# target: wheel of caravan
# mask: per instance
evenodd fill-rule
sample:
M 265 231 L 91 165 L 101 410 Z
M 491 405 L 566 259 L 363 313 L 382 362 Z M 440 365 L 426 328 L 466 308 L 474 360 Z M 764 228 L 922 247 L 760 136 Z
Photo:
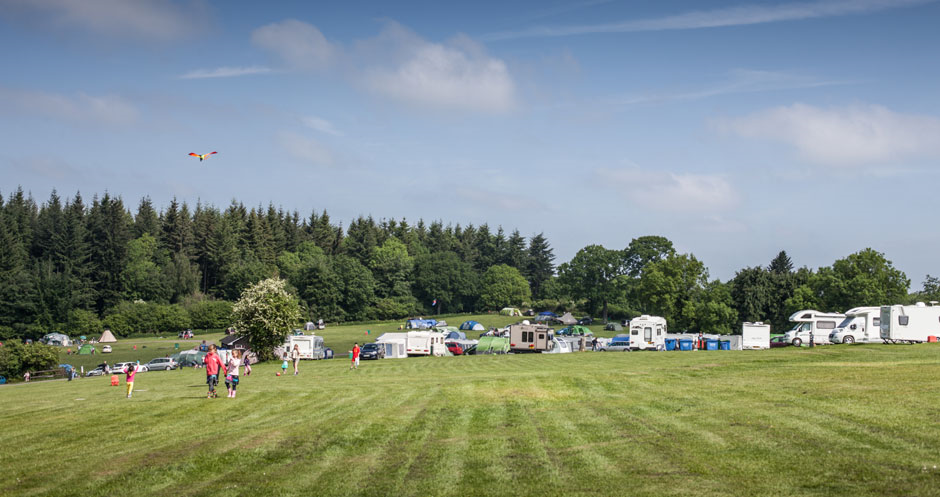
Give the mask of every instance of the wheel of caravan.
M 322 352 L 319 352 L 317 359 L 319 360 L 323 360 L 325 357 L 325 352 L 321 351 Z
M 802 343 L 802 340 L 799 338 L 794 338 L 792 342 L 792 345 L 795 347 L 800 347 Z
M 165 370 L 168 371 L 172 370 L 171 369 L 171 367 L 170 366 L 166 366 Z
M 848 344 L 853 344 L 855 341 L 854 337 L 850 335 L 848 335 L 843 338 L 843 343 Z

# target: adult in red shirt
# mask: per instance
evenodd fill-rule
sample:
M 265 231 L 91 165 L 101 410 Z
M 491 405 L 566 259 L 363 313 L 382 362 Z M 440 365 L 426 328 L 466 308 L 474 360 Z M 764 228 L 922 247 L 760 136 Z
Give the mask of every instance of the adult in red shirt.
M 218 382 L 220 368 L 223 373 L 228 373 L 225 365 L 217 353 L 215 344 L 211 344 L 209 347 L 209 351 L 203 360 L 205 366 L 207 377 L 208 391 L 207 398 L 217 398 L 216 386 Z
M 352 358 L 351 369 L 358 369 L 359 362 L 360 348 L 356 342 L 352 351 Z

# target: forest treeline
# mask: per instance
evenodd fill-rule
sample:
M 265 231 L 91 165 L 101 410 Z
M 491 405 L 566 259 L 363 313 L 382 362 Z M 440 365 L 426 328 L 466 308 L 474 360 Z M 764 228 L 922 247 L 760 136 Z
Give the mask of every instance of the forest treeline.
M 495 310 L 508 305 L 577 312 L 619 319 L 644 313 L 661 315 L 670 320 L 670 328 L 729 333 L 742 321 L 770 320 L 779 330 L 791 311 L 809 307 L 845 311 L 848 307 L 938 298 L 938 279 L 928 276 L 920 295 L 908 295 L 909 280 L 881 254 L 868 248 L 818 270 L 796 269 L 784 251 L 765 267 L 743 268 L 728 283 L 709 279 L 705 265 L 691 254 L 678 254 L 668 239 L 656 236 L 639 237 L 622 250 L 590 245 L 556 268 L 552 246 L 541 233 L 527 239 L 516 229 L 507 234 L 502 227 L 479 226 L 360 217 L 345 226 L 333 222 L 325 210 L 304 216 L 274 206 L 250 208 L 235 200 L 225 209 L 175 200 L 159 212 L 147 196 L 129 208 L 120 197 L 105 193 L 86 202 L 80 194 L 63 199 L 54 191 L 41 205 L 20 188 L 0 200 L 0 337 L 35 338 L 50 331 L 93 335 L 106 326 L 121 335 L 139 332 L 173 332 L 185 328 L 224 328 L 230 324 L 231 305 L 250 284 L 275 275 L 285 279 L 300 301 L 304 319 L 338 321 L 403 318 L 410 315 Z

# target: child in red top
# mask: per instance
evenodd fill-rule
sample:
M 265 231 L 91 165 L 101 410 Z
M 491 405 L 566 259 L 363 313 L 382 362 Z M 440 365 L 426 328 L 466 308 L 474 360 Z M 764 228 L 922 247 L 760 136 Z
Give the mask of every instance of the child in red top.
M 358 369 L 360 350 L 357 342 L 352 350 L 351 363 L 351 369 Z
M 216 352 L 216 346 L 212 343 L 209 347 L 209 351 L 203 360 L 206 369 L 208 389 L 207 398 L 217 398 L 216 386 L 218 383 L 218 377 L 220 369 L 224 372 L 223 373 L 227 372 L 226 367 Z

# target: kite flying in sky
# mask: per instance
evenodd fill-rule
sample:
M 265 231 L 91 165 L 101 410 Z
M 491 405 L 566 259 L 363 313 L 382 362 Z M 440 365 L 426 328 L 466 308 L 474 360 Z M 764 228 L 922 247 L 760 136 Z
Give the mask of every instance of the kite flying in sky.
M 198 157 L 200 161 L 201 162 L 206 159 L 210 156 L 217 153 L 218 152 L 214 151 L 212 152 L 207 154 L 203 154 L 189 153 L 189 156 Z

